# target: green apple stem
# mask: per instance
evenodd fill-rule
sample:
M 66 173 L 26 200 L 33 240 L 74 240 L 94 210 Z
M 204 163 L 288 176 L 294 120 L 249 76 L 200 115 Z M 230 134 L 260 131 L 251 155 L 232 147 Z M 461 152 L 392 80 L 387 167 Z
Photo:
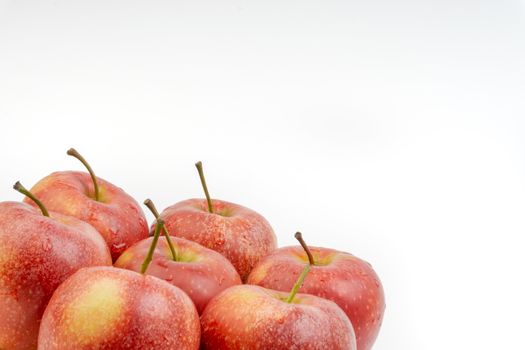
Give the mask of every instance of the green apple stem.
M 143 262 L 141 266 L 141 274 L 145 274 L 152 260 L 154 251 L 156 248 L 159 237 L 164 224 L 164 221 L 161 219 L 157 219 L 153 240 L 147 255 Z
M 99 189 L 97 179 L 93 170 L 89 164 L 81 154 L 73 148 L 70 148 L 67 152 L 67 154 L 76 158 L 85 166 L 89 173 L 92 179 L 94 186 L 95 198 L 96 202 L 100 200 Z
M 311 264 L 307 264 L 300 275 L 298 279 L 294 285 L 286 301 L 288 303 L 292 303 L 292 301 L 302 285 L 304 281 L 304 280 L 309 272 Z
M 208 211 L 213 214 L 213 210 L 211 198 L 209 194 L 204 175 L 202 163 L 201 161 L 198 161 L 195 165 L 198 171 L 201 183 L 204 190 L 207 201 L 208 207 Z
M 170 234 L 169 233 L 166 227 L 164 225 L 163 230 L 170 250 L 172 255 L 172 259 L 177 262 L 177 256 L 176 251 L 171 240 Z M 160 215 L 151 199 L 147 199 L 144 201 L 144 205 L 151 211 L 157 221 L 160 217 Z
M 305 251 L 308 257 L 309 263 L 311 265 L 315 265 L 315 262 L 312 254 L 309 248 L 303 239 L 302 236 L 301 232 L 296 232 L 295 237 L 298 240 L 302 247 Z
M 48 211 L 41 201 L 36 197 L 28 190 L 18 181 L 14 184 L 13 188 L 17 191 L 21 193 L 29 198 L 39 207 L 41 211 L 44 216 L 49 217 L 49 213 Z

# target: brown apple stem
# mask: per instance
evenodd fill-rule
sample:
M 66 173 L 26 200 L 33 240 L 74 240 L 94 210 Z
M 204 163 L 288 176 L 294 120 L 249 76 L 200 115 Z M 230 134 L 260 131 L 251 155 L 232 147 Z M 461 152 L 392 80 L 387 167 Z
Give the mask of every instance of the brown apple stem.
M 201 161 L 198 161 L 195 165 L 198 171 L 201 183 L 204 190 L 207 201 L 208 207 L 208 211 L 213 214 L 213 210 L 211 198 L 209 194 L 204 175 L 202 163 Z
M 44 216 L 49 217 L 49 213 L 48 211 L 41 201 L 28 190 L 18 181 L 14 184 L 13 188 L 17 191 L 21 193 L 29 198 L 39 207 L 41 211 Z
M 298 279 L 294 285 L 286 301 L 288 303 L 292 303 L 293 300 L 303 283 L 310 269 L 311 264 L 307 264 L 300 275 Z
M 94 186 L 95 198 L 96 202 L 100 200 L 99 192 L 99 188 L 98 184 L 97 179 L 93 170 L 89 164 L 81 154 L 73 148 L 70 148 L 67 152 L 67 154 L 76 158 L 85 166 L 89 173 L 92 179 Z
M 309 248 L 303 239 L 302 236 L 301 232 L 296 232 L 295 237 L 299 242 L 306 253 L 307 254 L 310 265 L 314 265 L 315 263 L 313 256 Z
M 172 259 L 177 262 L 177 255 L 167 228 L 164 225 L 163 230 L 170 250 L 172 255 Z M 147 199 L 144 201 L 144 205 L 151 211 L 157 221 L 160 217 L 160 215 L 151 199 Z
M 147 255 L 143 262 L 141 266 L 141 274 L 145 274 L 152 260 L 154 251 L 156 248 L 160 234 L 164 224 L 164 221 L 161 219 L 157 219 L 153 240 Z

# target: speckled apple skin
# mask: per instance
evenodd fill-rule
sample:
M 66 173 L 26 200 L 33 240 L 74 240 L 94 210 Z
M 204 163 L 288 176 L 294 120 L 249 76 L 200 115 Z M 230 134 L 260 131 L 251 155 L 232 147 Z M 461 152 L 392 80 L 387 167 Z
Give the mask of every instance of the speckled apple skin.
M 150 265 L 146 274 L 160 278 L 180 288 L 191 298 L 200 314 L 212 298 L 224 290 L 232 286 L 242 284 L 239 274 L 228 260 L 220 254 L 195 242 L 175 237 L 171 238 L 179 261 L 174 261 L 165 237 L 160 237 Z M 141 266 L 150 248 L 153 238 L 151 237 L 137 243 L 124 252 L 113 266 L 140 272 Z
M 288 293 L 271 290 L 251 285 L 245 285 L 232 287 L 221 293 L 210 302 L 201 317 L 202 333 L 202 345 L 204 349 L 213 350 L 322 350 L 356 350 L 354 331 L 351 324 L 345 314 L 335 303 L 315 296 L 303 294 L 297 294 L 292 303 L 285 303 Z
M 97 265 L 111 265 L 111 255 L 102 237 L 92 226 L 77 219 L 52 212 L 49 217 L 43 216 L 40 210 L 19 202 L 1 202 L 0 207 L 0 349 L 19 350 L 36 349 L 37 338 L 40 321 L 45 308 L 54 290 L 69 276 L 82 267 Z
M 30 191 L 41 200 L 48 209 L 54 211 L 77 218 L 90 224 L 98 230 L 106 241 L 111 252 L 114 262 L 122 252 L 134 243 L 147 237 L 149 233 L 146 219 L 142 210 L 135 200 L 121 189 L 97 176 L 101 201 L 94 201 L 94 186 L 91 178 L 88 173 L 76 171 L 55 172 L 40 180 Z M 28 198 L 25 202 L 34 205 Z
M 300 292 L 314 295 L 331 300 L 340 306 L 352 322 L 356 335 L 358 350 L 370 350 L 380 330 L 385 308 L 385 298 L 381 282 L 370 264 L 348 253 L 326 248 L 310 247 L 315 262 L 320 264 L 312 267 L 301 288 Z M 252 271 L 246 282 L 277 290 L 286 291 L 291 289 L 308 260 L 303 248 L 298 246 L 280 248 L 265 258 Z M 325 266 L 321 264 L 331 262 Z
M 136 273 L 128 270 L 111 267 L 81 269 L 64 282 L 56 291 L 51 299 L 42 319 L 38 343 L 38 350 L 85 350 L 89 349 L 108 350 L 126 349 L 131 350 L 198 350 L 200 340 L 200 330 L 199 317 L 194 305 L 186 294 L 178 288 L 156 277 Z
M 190 199 L 178 203 L 165 209 L 160 215 L 171 235 L 194 241 L 225 256 L 234 266 L 244 282 L 253 267 L 265 256 L 277 248 L 277 240 L 272 228 L 266 219 L 254 211 L 239 205 L 216 199 L 212 200 L 214 214 L 208 212 L 206 199 Z

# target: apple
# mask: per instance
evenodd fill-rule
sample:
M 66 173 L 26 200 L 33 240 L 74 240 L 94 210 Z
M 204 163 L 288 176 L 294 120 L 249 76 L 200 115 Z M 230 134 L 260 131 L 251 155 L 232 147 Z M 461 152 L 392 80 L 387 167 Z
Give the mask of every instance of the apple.
M 201 317 L 202 335 L 202 348 L 212 350 L 218 349 L 225 350 L 235 350 L 239 349 L 252 350 L 287 350 L 291 349 L 312 350 L 328 349 L 333 350 L 356 350 L 355 336 L 351 323 L 342 310 L 334 302 L 311 295 L 297 293 L 311 265 L 307 264 L 290 293 L 281 292 L 253 285 L 234 286 L 226 290 L 211 300 Z
M 22 202 L 0 202 L 0 349 L 18 350 L 35 349 L 41 317 L 53 292 L 66 278 L 82 267 L 101 265 L 111 265 L 112 261 L 108 248 L 100 234 L 90 225 L 80 220 L 47 210 L 40 202 L 19 183 L 13 187 L 37 202 L 40 210 Z
M 310 262 L 312 266 L 311 271 L 301 290 L 304 293 L 310 294 L 331 300 L 340 306 L 351 321 L 355 330 L 358 350 L 366 350 L 371 349 L 380 329 L 385 308 L 385 298 L 381 282 L 370 264 L 350 254 L 332 249 L 315 247 L 307 247 L 299 232 L 295 235 L 303 247 L 297 246 L 280 248 L 263 259 L 252 271 L 246 283 L 286 292 L 292 286 L 297 275 L 301 273 L 302 266 L 306 262 Z
M 38 350 L 86 350 L 90 349 L 109 350 L 119 349 L 140 350 L 144 349 L 167 350 L 175 349 L 186 350 L 198 350 L 200 341 L 200 326 L 198 313 L 190 298 L 181 290 L 165 281 L 152 276 L 114 267 L 96 267 L 80 269 L 62 284 L 53 295 L 43 315 L 38 342 Z M 156 231 L 157 237 L 163 224 L 159 219 Z M 144 260 L 145 273 L 151 260 Z
M 200 314 L 211 299 L 224 290 L 234 285 L 238 285 L 242 283 L 239 275 L 231 263 L 222 255 L 195 242 L 176 237 L 172 238 L 164 227 L 164 237 L 152 237 L 138 242 L 124 252 L 115 263 L 114 266 L 139 272 L 142 268 L 142 263 L 151 251 L 152 263 L 148 270 L 148 274 L 165 280 L 183 290 L 191 298 Z M 144 202 L 158 219 L 159 215 L 152 201 L 148 199 Z
M 147 237 L 149 233 L 145 217 L 137 202 L 121 189 L 106 181 L 96 176 L 88 163 L 73 147 L 66 153 L 82 161 L 89 173 L 74 171 L 67 171 L 55 172 L 40 180 L 31 190 L 50 210 L 75 217 L 90 224 L 97 229 L 106 241 L 111 252 L 114 262 L 127 247 L 138 241 Z
M 253 267 L 265 256 L 277 248 L 277 240 L 272 228 L 264 217 L 252 210 L 237 204 L 210 198 L 202 168 L 202 162 L 197 162 L 196 166 L 199 172 L 206 199 L 190 199 L 182 201 L 165 209 L 160 216 L 166 222 L 166 227 L 172 235 L 194 241 L 208 248 L 219 252 L 231 262 L 240 275 L 242 280 L 246 278 Z

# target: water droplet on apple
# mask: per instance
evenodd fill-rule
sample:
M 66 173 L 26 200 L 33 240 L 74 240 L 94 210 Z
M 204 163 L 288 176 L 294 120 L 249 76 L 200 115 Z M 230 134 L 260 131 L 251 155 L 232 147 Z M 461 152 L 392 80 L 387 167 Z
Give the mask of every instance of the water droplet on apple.
M 117 237 L 117 232 L 111 228 L 108 228 L 108 234 L 110 239 L 115 240 Z
M 127 204 L 127 205 L 130 210 L 135 213 L 138 213 L 139 212 L 138 208 L 134 205 L 130 203 Z
M 52 245 L 50 239 L 46 238 L 42 243 L 41 246 L 42 250 L 46 252 L 50 251 L 52 249 Z
M 362 270 L 359 270 L 359 275 L 366 278 L 367 277 L 369 276 L 367 272 Z
M 224 245 L 225 241 L 224 237 L 219 237 L 214 240 L 214 244 L 216 247 Z
M 162 266 L 160 267 L 166 268 L 168 267 L 168 263 L 166 259 L 158 259 L 160 260 L 156 260 L 157 265 Z
M 117 243 L 119 244 L 114 243 L 113 245 L 112 243 L 112 250 L 115 252 L 122 252 L 126 247 L 126 243 Z

